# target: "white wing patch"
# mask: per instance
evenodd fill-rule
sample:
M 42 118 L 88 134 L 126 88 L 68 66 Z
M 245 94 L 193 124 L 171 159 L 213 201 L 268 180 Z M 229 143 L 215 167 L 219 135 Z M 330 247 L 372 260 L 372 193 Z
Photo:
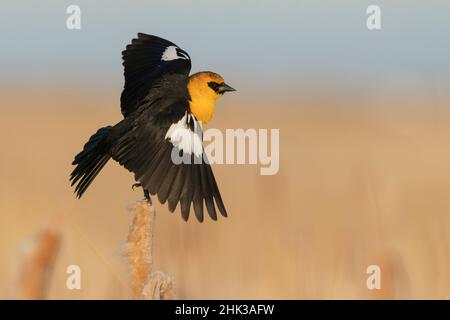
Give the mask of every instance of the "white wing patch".
M 188 60 L 188 57 L 182 52 L 179 53 L 183 56 L 179 56 L 177 52 L 178 47 L 174 46 L 170 46 L 166 48 L 161 57 L 161 60 L 164 61 L 169 61 L 173 60 L 180 59 Z
M 198 157 L 202 157 L 203 152 L 202 137 L 202 129 L 200 123 L 190 114 L 187 111 L 184 116 L 177 123 L 173 123 L 169 128 L 164 138 L 167 139 L 173 144 L 173 146 L 181 150 L 186 154 L 193 154 Z M 189 123 L 192 118 L 194 125 L 194 132 L 190 130 Z

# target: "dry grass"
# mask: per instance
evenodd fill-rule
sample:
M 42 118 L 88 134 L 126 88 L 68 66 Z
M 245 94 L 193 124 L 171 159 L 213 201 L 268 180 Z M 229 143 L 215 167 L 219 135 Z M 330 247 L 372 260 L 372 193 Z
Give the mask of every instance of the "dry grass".
M 129 232 L 126 247 L 126 254 L 128 262 L 128 267 L 131 280 L 131 287 L 134 299 L 170 299 L 174 298 L 173 279 L 168 275 L 160 271 L 153 272 L 153 242 L 155 218 L 155 208 L 149 204 L 146 200 L 142 200 L 135 203 L 130 210 L 132 217 L 132 221 L 129 228 Z
M 371 100 L 367 96 L 327 97 L 323 89 L 319 96 L 295 95 L 281 107 L 275 92 L 272 105 L 250 104 L 241 105 L 240 95 L 230 96 L 219 103 L 211 126 L 222 128 L 280 128 L 280 172 L 275 176 L 260 176 L 257 166 L 237 166 L 215 165 L 214 169 L 230 218 L 198 224 L 194 218 L 185 224 L 178 212 L 170 215 L 166 207 L 155 203 L 159 221 L 154 227 L 157 243 L 153 252 L 153 270 L 162 270 L 172 275 L 176 281 L 177 299 L 281 298 L 294 299 L 323 298 L 450 298 L 450 125 L 449 97 L 436 92 L 422 98 L 404 93 L 395 98 L 374 92 Z M 131 191 L 132 175 L 113 162 L 109 163 L 81 200 L 75 199 L 67 181 L 73 156 L 98 127 L 115 122 L 121 117 L 118 107 L 119 91 L 87 99 L 85 90 L 58 96 L 50 89 L 28 99 L 12 91 L 11 99 L 3 98 L 0 136 L 7 137 L 3 142 L 0 166 L 0 297 L 10 297 L 11 280 L 18 269 L 17 248 L 22 241 L 55 212 L 65 212 L 64 246 L 56 262 L 47 297 L 52 299 L 130 299 L 129 273 L 116 252 L 128 231 L 129 221 L 121 205 L 134 201 L 141 191 Z M 366 285 L 366 269 L 369 264 L 378 264 L 382 269 L 382 292 L 367 291 Z M 64 273 L 69 264 L 78 264 L 82 270 L 82 290 L 66 290 Z M 148 272 L 143 270 L 138 288 L 146 287 Z M 24 202 L 24 180 L 28 200 Z

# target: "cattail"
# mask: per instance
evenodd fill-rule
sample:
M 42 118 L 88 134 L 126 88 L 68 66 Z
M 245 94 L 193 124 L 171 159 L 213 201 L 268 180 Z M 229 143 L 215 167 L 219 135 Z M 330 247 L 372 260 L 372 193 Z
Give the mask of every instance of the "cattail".
M 139 298 L 144 287 L 147 279 L 150 274 L 152 269 L 153 257 L 152 239 L 153 235 L 153 225 L 155 217 L 155 212 L 154 207 L 149 204 L 145 199 L 137 202 L 131 209 L 132 217 L 132 221 L 129 230 L 127 248 L 127 253 L 128 264 L 131 280 L 131 287 L 134 298 Z
M 41 299 L 45 298 L 54 264 L 59 250 L 61 239 L 61 235 L 58 229 L 51 227 L 49 227 L 40 232 L 32 241 L 27 248 L 22 261 L 18 287 L 18 297 L 21 299 Z
M 155 208 L 145 200 L 141 200 L 134 204 L 130 211 L 132 216 L 132 221 L 130 225 L 126 249 L 126 253 L 131 281 L 131 287 L 134 299 L 174 299 L 173 279 L 168 275 L 160 271 L 152 272 L 153 266 L 153 235 L 155 219 Z
M 156 271 L 151 274 L 147 282 L 142 291 L 141 298 L 143 300 L 169 300 L 174 299 L 175 295 L 173 282 L 173 278 L 169 275 L 160 271 Z

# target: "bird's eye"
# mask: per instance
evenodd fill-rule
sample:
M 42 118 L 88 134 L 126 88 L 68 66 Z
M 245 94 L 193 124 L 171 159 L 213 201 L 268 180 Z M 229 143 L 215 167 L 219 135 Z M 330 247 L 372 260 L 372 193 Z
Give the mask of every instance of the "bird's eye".
M 210 82 L 208 82 L 208 86 L 213 89 L 217 94 L 220 86 L 220 84 L 219 83 L 212 81 Z

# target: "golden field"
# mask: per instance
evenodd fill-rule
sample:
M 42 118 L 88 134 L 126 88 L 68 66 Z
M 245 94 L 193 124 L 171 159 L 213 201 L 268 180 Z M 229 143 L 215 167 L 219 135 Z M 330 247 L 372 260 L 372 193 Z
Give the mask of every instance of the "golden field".
M 244 299 L 427 298 L 450 298 L 450 124 L 449 98 L 439 94 L 432 98 L 402 95 L 366 98 L 361 96 L 313 93 L 291 101 L 268 101 L 263 105 L 241 102 L 238 95 L 225 97 L 219 104 L 211 125 L 220 128 L 280 128 L 280 172 L 273 176 L 261 176 L 256 165 L 215 165 L 214 169 L 230 218 L 198 223 L 194 218 L 184 223 L 178 211 L 171 215 L 165 206 L 157 205 L 154 264 L 157 269 L 173 275 L 177 297 L 183 299 Z M 117 122 L 120 118 L 117 95 L 87 94 L 72 91 L 66 95 L 37 90 L 24 96 L 14 92 L 5 93 L 1 108 L 0 129 L 2 139 L 0 168 L 0 298 L 19 298 L 21 272 L 27 265 L 22 256 L 31 237 L 49 225 L 61 230 L 62 239 L 46 295 L 50 299 L 129 299 L 131 292 L 123 250 L 130 221 L 126 208 L 142 197 L 142 190 L 131 191 L 133 176 L 111 160 L 81 200 L 74 198 L 68 180 L 73 157 L 98 127 Z M 366 287 L 366 267 L 372 264 L 380 265 L 382 273 L 382 290 L 369 291 Z M 66 267 L 74 264 L 82 268 L 81 290 L 67 290 L 66 285 Z

